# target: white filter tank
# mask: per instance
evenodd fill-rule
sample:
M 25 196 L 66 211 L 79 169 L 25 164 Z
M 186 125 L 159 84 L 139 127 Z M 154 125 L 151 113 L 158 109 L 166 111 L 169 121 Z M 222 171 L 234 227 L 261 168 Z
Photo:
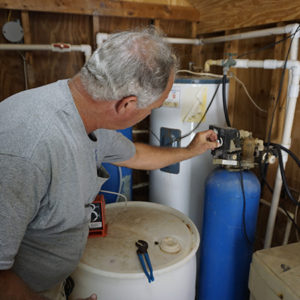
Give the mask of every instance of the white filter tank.
M 152 111 L 150 121 L 150 144 L 155 145 L 178 147 L 185 147 L 190 143 L 195 135 L 194 132 L 181 140 L 180 138 L 194 129 L 203 117 L 204 114 L 211 101 L 216 90 L 218 88 L 216 95 L 207 113 L 199 126 L 195 132 L 202 131 L 209 129 L 209 125 L 226 126 L 223 107 L 222 92 L 222 80 L 213 78 L 203 77 L 197 78 L 177 78 L 167 99 L 162 107 Z M 212 159 L 210 151 L 208 151 L 201 155 L 160 170 L 155 170 L 150 172 L 150 201 L 160 203 L 175 208 L 191 218 L 201 233 L 202 213 L 205 180 L 208 174 L 213 170 Z M 228 89 L 228 82 L 226 85 L 226 92 Z
M 94 293 L 98 294 L 98 299 L 103 300 L 194 300 L 196 284 L 196 254 L 200 241 L 198 230 L 190 219 L 175 209 L 155 203 L 146 202 L 130 201 L 127 206 L 123 203 L 113 203 L 106 206 L 106 217 L 108 229 L 106 237 L 89 238 L 84 254 L 76 271 L 72 274 L 75 284 L 71 299 L 85 298 Z M 155 280 L 149 283 L 138 257 L 136 243 L 140 240 L 146 241 L 148 245 L 148 252 Z

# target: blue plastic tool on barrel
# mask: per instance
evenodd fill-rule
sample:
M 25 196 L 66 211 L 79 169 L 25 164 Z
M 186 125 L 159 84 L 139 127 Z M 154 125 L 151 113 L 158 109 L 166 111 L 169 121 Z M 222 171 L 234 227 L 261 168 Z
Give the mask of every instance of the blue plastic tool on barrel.
M 153 281 L 154 281 L 153 271 L 150 259 L 147 251 L 148 247 L 148 243 L 146 241 L 142 240 L 138 240 L 138 242 L 136 242 L 137 250 L 137 254 L 141 264 L 144 272 L 147 278 L 148 278 L 148 282 L 150 283 Z M 146 266 L 146 264 L 148 266 L 148 270 Z

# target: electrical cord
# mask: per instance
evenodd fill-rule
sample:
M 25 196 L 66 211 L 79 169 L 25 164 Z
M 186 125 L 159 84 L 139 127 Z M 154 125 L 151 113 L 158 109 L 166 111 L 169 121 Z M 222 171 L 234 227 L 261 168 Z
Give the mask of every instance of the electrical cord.
M 182 139 L 187 137 L 193 133 L 200 125 L 204 119 L 212 104 L 215 98 L 217 93 L 220 86 L 220 82 L 217 86 L 215 91 L 210 101 L 208 106 L 205 111 L 202 117 L 195 127 L 189 132 L 180 137 L 176 138 L 173 142 L 176 142 L 182 140 Z
M 248 243 L 248 244 L 252 246 L 252 244 L 247 233 L 246 222 L 246 199 L 244 185 L 243 173 L 242 169 L 239 170 L 240 178 L 241 187 L 243 199 L 243 229 L 245 237 Z M 240 166 L 241 166 L 241 162 L 239 161 Z
M 283 184 L 285 189 L 285 191 L 290 200 L 292 200 L 292 201 L 295 205 L 300 206 L 300 203 L 294 199 L 294 198 L 288 186 L 284 170 L 282 155 L 281 150 L 279 146 L 275 146 L 276 150 L 277 149 L 279 165 Z
M 171 143 L 178 142 L 192 134 L 200 125 L 204 119 L 210 108 L 215 98 L 221 83 L 220 82 L 217 86 L 215 91 L 203 115 L 200 120 L 194 128 L 189 132 L 171 141 L 169 144 L 168 144 L 164 146 L 169 146 L 173 144 Z M 160 140 L 154 132 L 150 129 L 149 131 L 160 143 Z
M 224 75 L 220 75 L 211 73 L 199 72 L 195 72 L 188 70 L 178 70 L 176 73 L 176 74 L 181 73 L 188 73 L 193 75 L 202 76 L 208 76 L 218 78 L 222 78 L 223 76 Z
M 227 77 L 231 77 L 235 79 L 243 88 L 246 94 L 252 103 L 256 108 L 262 112 L 267 113 L 267 110 L 262 109 L 259 105 L 257 105 L 253 98 L 252 98 L 245 85 L 233 72 L 229 72 L 229 76 Z

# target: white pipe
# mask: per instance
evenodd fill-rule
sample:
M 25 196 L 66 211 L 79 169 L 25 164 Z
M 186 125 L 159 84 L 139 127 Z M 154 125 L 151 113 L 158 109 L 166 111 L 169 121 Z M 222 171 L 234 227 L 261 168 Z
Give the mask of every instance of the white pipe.
M 101 47 L 101 46 L 106 39 L 107 41 L 107 39 L 109 35 L 108 33 L 97 33 L 96 36 L 96 40 L 97 48 Z
M 169 37 L 171 38 L 164 38 L 164 40 L 171 44 L 184 44 L 197 45 L 195 46 L 201 45 L 203 44 L 202 39 L 196 39 L 180 38 L 173 38 Z
M 288 218 L 284 210 L 279 206 L 278 207 L 278 211 L 284 215 L 287 219 L 287 221 L 285 231 L 284 238 L 282 244 L 282 245 L 286 245 L 288 242 L 291 230 L 292 225 L 292 221 Z M 260 203 L 261 203 L 267 206 L 271 207 L 271 203 L 263 199 L 260 199 Z M 294 219 L 294 214 L 290 212 L 288 212 L 291 218 Z
M 49 45 L 45 44 L 0 44 L 0 50 L 10 50 L 31 51 L 45 51 L 64 52 L 79 51 L 84 53 L 85 55 L 85 61 L 87 61 L 91 55 L 92 50 L 90 45 L 84 45 L 86 44 L 78 45 L 73 45 L 65 43 L 54 43 Z
M 170 37 L 164 38 L 168 43 L 175 44 L 182 44 L 201 45 L 231 41 L 236 40 L 248 39 L 253 38 L 257 38 L 274 35 L 287 34 L 289 33 L 292 34 L 298 29 L 299 24 L 290 24 L 285 26 L 265 29 L 247 32 L 243 33 L 239 33 L 230 35 L 215 37 L 201 39 L 179 38 Z M 97 33 L 96 38 L 97 43 L 97 47 L 100 47 L 102 43 L 106 40 L 109 34 L 105 33 Z M 293 51 L 291 48 L 291 59 L 294 60 L 292 55 L 296 54 L 296 46 Z M 298 38 L 294 38 L 294 43 L 298 43 Z
M 235 65 L 234 65 L 230 67 L 237 68 L 257 68 L 272 69 L 283 68 L 285 61 L 279 60 L 268 59 L 264 60 L 257 60 L 239 59 L 235 59 Z M 294 74 L 292 74 L 294 78 L 294 85 L 296 82 L 295 75 L 300 66 L 300 62 L 292 60 L 288 60 L 286 66 L 286 68 L 290 70 L 294 70 Z M 228 60 L 217 59 L 219 60 L 207 60 L 205 63 L 205 71 L 208 72 L 210 71 L 210 66 L 212 65 L 223 66 L 226 62 Z M 295 94 L 295 91 L 292 93 Z
M 270 28 L 266 29 L 247 32 L 243 33 L 239 33 L 225 36 L 214 37 L 210 38 L 205 38 L 201 40 L 201 44 L 207 44 L 223 42 L 246 39 L 263 37 L 267 36 L 285 34 L 290 33 L 294 33 L 296 29 L 297 29 L 299 24 L 291 24 L 281 27 Z

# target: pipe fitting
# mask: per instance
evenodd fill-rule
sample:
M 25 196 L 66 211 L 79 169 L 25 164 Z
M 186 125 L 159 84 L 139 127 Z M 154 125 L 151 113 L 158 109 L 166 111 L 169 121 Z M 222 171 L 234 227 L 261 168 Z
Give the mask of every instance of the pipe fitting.
M 52 43 L 51 46 L 53 52 L 70 52 L 71 50 L 71 44 L 67 43 Z
M 300 24 L 296 23 L 292 24 L 289 24 L 285 26 L 285 32 L 287 33 L 294 34 L 298 28 Z M 298 38 L 299 36 L 299 32 L 294 36 Z
M 84 52 L 85 57 L 85 61 L 87 61 L 90 57 L 92 53 L 92 49 L 90 45 L 86 44 L 82 44 L 81 47 L 81 51 Z
M 204 67 L 204 71 L 206 72 L 210 72 L 210 66 L 212 65 L 223 66 L 223 60 L 214 60 L 210 59 L 206 61 Z
M 101 47 L 101 46 L 104 42 L 104 41 L 108 39 L 109 35 L 108 33 L 97 33 L 96 36 L 96 40 L 97 48 Z

